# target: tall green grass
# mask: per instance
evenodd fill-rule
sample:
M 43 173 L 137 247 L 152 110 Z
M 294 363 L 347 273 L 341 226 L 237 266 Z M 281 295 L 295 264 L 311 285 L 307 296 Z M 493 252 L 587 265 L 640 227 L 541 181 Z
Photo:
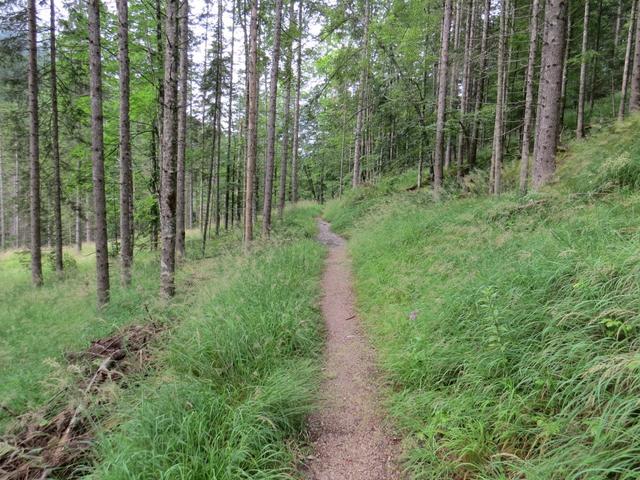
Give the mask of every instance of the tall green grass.
M 522 199 L 512 196 L 451 199 L 434 205 L 428 193 L 403 192 L 391 194 L 375 187 L 361 190 L 329 206 L 326 216 L 350 235 L 359 304 L 392 385 L 388 407 L 405 437 L 407 472 L 415 479 L 467 478 L 488 479 L 526 478 L 537 479 L 637 479 L 640 468 L 640 339 L 640 198 L 633 175 L 640 154 L 634 134 L 637 117 L 627 123 L 611 127 L 588 141 L 576 142 L 564 161 L 559 183 L 544 193 Z
M 265 479 L 290 478 L 295 469 L 296 451 L 304 420 L 314 403 L 319 375 L 319 354 L 322 342 L 318 308 L 319 279 L 323 262 L 323 249 L 312 237 L 315 233 L 314 217 L 320 209 L 308 205 L 287 212 L 286 221 L 277 228 L 270 241 L 261 246 L 249 257 L 231 253 L 219 258 L 220 269 L 210 281 L 199 288 L 193 305 L 178 313 L 180 325 L 172 331 L 155 365 L 156 373 L 122 400 L 117 416 L 104 423 L 120 425 L 103 431 L 94 476 L 101 479 Z
M 0 259 L 0 324 L 0 401 L 8 409 L 0 411 L 0 429 L 9 419 L 8 410 L 20 414 L 39 405 L 74 381 L 72 372 L 68 372 L 64 353 L 85 349 L 90 340 L 109 334 L 119 326 L 139 321 L 147 316 L 147 311 L 141 307 L 146 304 L 154 312 L 158 270 L 154 255 L 144 252 L 137 255 L 132 289 L 123 289 L 118 285 L 116 271 L 112 283 L 112 299 L 105 311 L 96 311 L 94 258 L 89 244 L 82 254 L 76 254 L 70 250 L 64 254 L 71 259 L 64 279 L 57 279 L 50 266 L 45 262 L 45 285 L 40 288 L 32 288 L 28 267 L 23 262 L 29 257 L 17 252 L 5 252 Z

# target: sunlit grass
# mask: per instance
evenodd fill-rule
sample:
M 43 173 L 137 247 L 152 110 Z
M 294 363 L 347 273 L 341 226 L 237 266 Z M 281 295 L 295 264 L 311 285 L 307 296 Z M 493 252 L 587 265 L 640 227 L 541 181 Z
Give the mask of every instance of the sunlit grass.
M 58 279 L 47 261 L 47 251 L 43 256 L 45 284 L 40 288 L 32 288 L 27 256 L 19 251 L 5 252 L 0 262 L 0 327 L 3 333 L 0 337 L 0 398 L 6 409 L 0 411 L 1 422 L 8 420 L 8 410 L 18 414 L 35 407 L 63 388 L 68 380 L 64 353 L 85 348 L 90 340 L 109 334 L 119 326 L 140 320 L 146 313 L 142 306 L 153 302 L 157 281 L 157 268 L 154 254 L 139 252 L 136 259 L 132 289 L 120 288 L 115 267 L 112 273 L 112 301 L 104 311 L 97 311 L 95 292 L 95 258 L 90 244 L 80 254 L 71 249 L 64 249 L 68 268 L 63 279 Z

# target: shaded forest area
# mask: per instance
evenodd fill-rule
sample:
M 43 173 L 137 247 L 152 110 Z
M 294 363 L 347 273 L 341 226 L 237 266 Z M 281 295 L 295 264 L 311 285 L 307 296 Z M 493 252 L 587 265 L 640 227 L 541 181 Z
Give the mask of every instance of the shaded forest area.
M 235 0 L 69 1 L 0 0 L 0 315 L 0 367 L 0 477 L 159 478 L 298 478 L 308 455 L 307 416 L 317 408 L 324 338 L 318 305 L 324 248 L 314 240 L 319 214 L 348 239 L 358 310 L 381 363 L 386 410 L 397 428 L 403 454 L 398 461 L 404 475 L 413 478 L 637 478 L 640 439 L 638 417 L 639 268 L 637 259 L 640 157 L 636 136 L 640 106 L 640 0 Z
M 33 284 L 43 282 L 40 245 L 52 247 L 50 263 L 59 274 L 64 268 L 62 246 L 95 241 L 99 304 L 108 302 L 110 257 L 119 257 L 120 281 L 129 284 L 135 247 L 160 251 L 162 293 L 171 297 L 176 258 L 184 257 L 184 231 L 199 227 L 204 249 L 209 238 L 242 222 L 247 246 L 253 237 L 254 223 L 260 221 L 262 234 L 269 236 L 273 208 L 282 217 L 286 202 L 311 197 L 321 202 L 361 183 L 372 183 L 384 173 L 417 166 L 419 187 L 428 182 L 437 196 L 443 188 L 486 188 L 496 194 L 515 188 L 512 176 L 504 174 L 519 163 L 519 191 L 540 188 L 553 176 L 557 143 L 570 136 L 583 137 L 593 125 L 622 118 L 640 103 L 640 52 L 636 1 L 553 1 L 339 2 L 237 3 L 220 1 L 198 4 L 193 12 L 185 1 L 106 5 L 69 2 L 62 5 L 8 2 L 2 4 L 2 66 L 0 237 L 3 248 L 29 247 Z

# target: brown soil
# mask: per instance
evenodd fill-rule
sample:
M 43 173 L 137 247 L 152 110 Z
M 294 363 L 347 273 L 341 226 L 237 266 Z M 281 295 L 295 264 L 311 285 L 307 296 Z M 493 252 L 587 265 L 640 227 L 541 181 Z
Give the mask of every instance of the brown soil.
M 86 351 L 68 354 L 67 358 L 74 369 L 82 372 L 81 380 L 74 386 L 73 391 L 64 391 L 55 396 L 50 404 L 37 411 L 20 416 L 9 433 L 0 439 L 0 480 L 46 479 L 53 475 L 57 478 L 72 478 L 93 444 L 92 427 L 98 419 L 92 416 L 90 407 L 106 402 L 102 394 L 110 383 L 119 382 L 128 374 L 144 369 L 149 360 L 149 343 L 162 329 L 160 324 L 150 323 L 128 327 L 111 336 L 94 341 Z M 63 403 L 56 398 L 65 398 Z
M 310 418 L 309 425 L 312 440 L 313 454 L 308 457 L 305 467 L 306 477 L 311 480 L 386 480 L 401 478 L 396 462 L 399 451 L 398 441 L 391 435 L 380 411 L 379 376 L 375 367 L 375 353 L 367 341 L 355 311 L 349 261 L 344 240 L 331 232 L 328 222 L 320 221 L 319 240 L 330 248 L 322 283 L 324 294 L 321 306 L 327 330 L 325 378 L 321 388 L 322 402 L 320 410 Z

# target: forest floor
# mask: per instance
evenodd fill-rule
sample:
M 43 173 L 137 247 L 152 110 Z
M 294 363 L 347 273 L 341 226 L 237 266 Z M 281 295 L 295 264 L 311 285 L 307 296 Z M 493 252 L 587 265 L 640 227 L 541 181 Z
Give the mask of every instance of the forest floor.
M 320 207 L 306 203 L 287 210 L 286 220 L 277 224 L 270 241 L 257 242 L 250 255 L 241 254 L 239 229 L 212 241 L 204 259 L 199 253 L 197 235 L 190 239 L 189 256 L 178 272 L 179 296 L 169 305 L 157 299 L 157 257 L 155 252 L 138 252 L 133 289 L 122 289 L 115 280 L 109 308 L 96 313 L 91 257 L 75 256 L 78 266 L 58 281 L 48 267 L 45 287 L 31 290 L 22 252 L 6 253 L 0 260 L 0 304 L 8 306 L 0 314 L 0 326 L 7 327 L 0 341 L 0 389 L 3 410 L 0 420 L 0 478 L 85 478 L 88 474 L 104 479 L 158 479 L 179 471 L 181 478 L 232 480 L 242 478 L 282 479 L 295 477 L 303 448 L 306 417 L 315 406 L 320 377 L 322 333 L 319 307 L 320 285 L 325 250 L 315 238 Z
M 329 248 L 322 284 L 323 297 L 321 307 L 327 331 L 325 354 L 324 380 L 320 389 L 321 404 L 319 410 L 312 414 L 309 421 L 313 453 L 308 459 L 306 467 L 308 478 L 316 480 L 358 479 L 377 480 L 398 478 L 396 463 L 398 445 L 384 421 L 378 407 L 380 398 L 380 380 L 375 364 L 375 355 L 364 334 L 355 310 L 350 267 L 344 239 L 331 232 L 328 222 L 319 221 L 319 241 Z

